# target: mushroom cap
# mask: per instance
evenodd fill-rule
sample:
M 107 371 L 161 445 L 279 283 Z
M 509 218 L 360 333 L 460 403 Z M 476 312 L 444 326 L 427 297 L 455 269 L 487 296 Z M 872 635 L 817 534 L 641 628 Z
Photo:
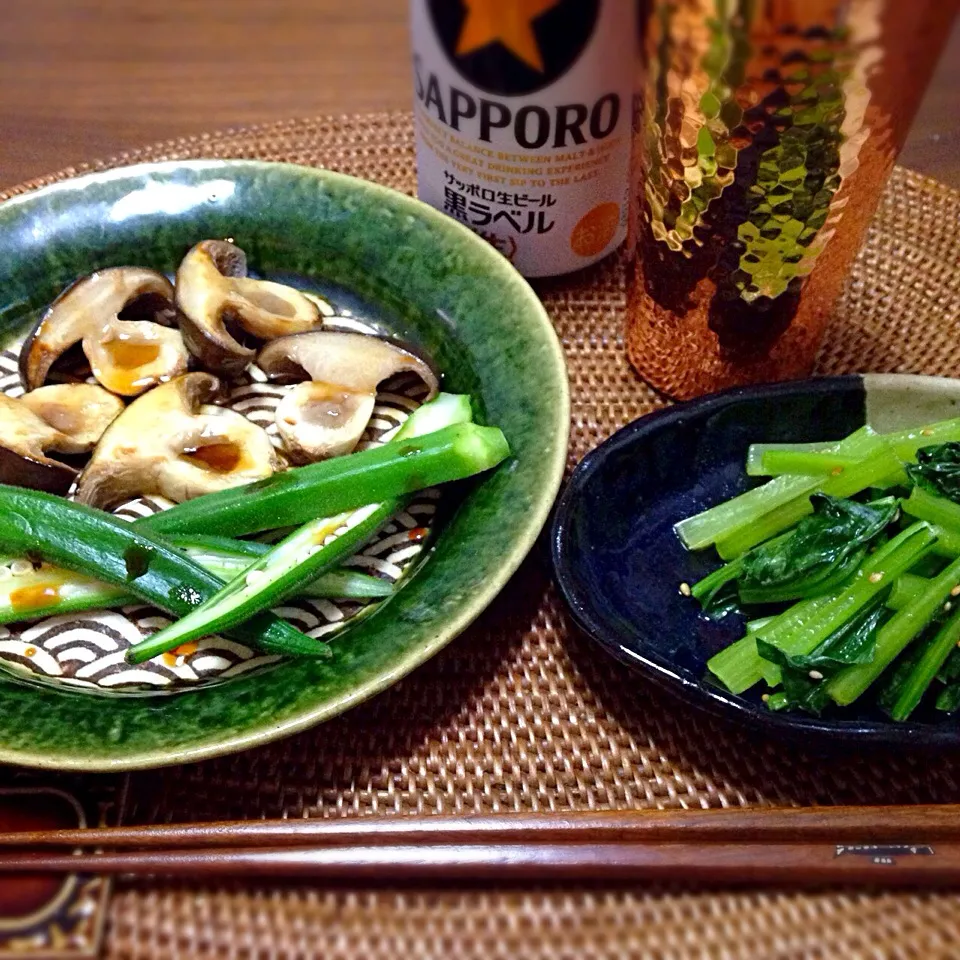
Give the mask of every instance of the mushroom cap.
M 60 494 L 67 492 L 79 472 L 68 465 L 45 455 L 48 450 L 69 454 L 79 453 L 83 451 L 76 442 L 43 420 L 20 401 L 0 393 L 0 482 Z
M 317 303 L 293 288 L 282 284 L 247 277 L 246 256 L 240 248 L 227 241 L 205 240 L 191 249 L 180 264 L 176 279 L 176 301 L 182 315 L 181 327 L 188 349 L 205 367 L 223 374 L 238 374 L 254 360 L 255 351 L 237 340 L 227 327 L 234 324 L 248 334 L 262 341 L 315 329 L 323 322 Z
M 187 370 L 188 354 L 180 333 L 167 325 L 176 319 L 173 287 L 162 274 L 139 267 L 115 267 L 96 272 L 78 281 L 63 291 L 43 315 L 29 335 L 21 351 L 20 368 L 22 382 L 29 392 L 44 384 L 54 363 L 70 348 L 80 342 L 96 379 L 112 392 L 126 396 L 135 396 Z M 150 319 L 134 319 L 147 315 Z
M 376 393 L 357 393 L 337 385 L 323 382 L 306 381 L 293 387 L 280 402 L 275 414 L 278 431 L 290 460 L 300 465 L 347 454 L 354 450 L 372 416 L 376 401 Z
M 282 465 L 265 430 L 229 409 L 207 406 L 221 391 L 218 378 L 206 373 L 190 373 L 158 387 L 133 402 L 104 433 L 78 483 L 77 501 L 106 509 L 137 496 L 159 495 L 177 503 L 270 476 Z
M 414 372 L 426 383 L 430 400 L 440 388 L 437 376 L 427 362 L 408 349 L 385 339 L 354 333 L 331 331 L 316 331 L 276 340 L 264 347 L 258 357 L 258 366 L 270 377 L 291 380 L 309 378 L 308 382 L 300 383 L 283 398 L 276 411 L 277 428 L 290 458 L 296 463 L 306 463 L 351 452 L 360 440 L 374 410 L 378 384 L 402 372 Z
M 123 412 L 125 405 L 121 399 L 98 385 L 85 383 L 50 384 L 23 395 L 19 401 L 32 412 L 52 427 L 73 440 L 80 448 L 77 452 L 87 453 L 92 450 L 111 423 Z

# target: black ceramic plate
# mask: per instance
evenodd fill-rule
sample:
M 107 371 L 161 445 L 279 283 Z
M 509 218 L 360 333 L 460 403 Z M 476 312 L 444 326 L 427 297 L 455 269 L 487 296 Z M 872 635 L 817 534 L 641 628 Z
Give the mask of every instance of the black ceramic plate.
M 849 708 L 841 719 L 769 712 L 760 700 L 761 689 L 737 697 L 705 680 L 705 664 L 712 655 L 742 635 L 742 619 L 731 615 L 717 622 L 699 614 L 697 604 L 679 594 L 679 583 L 696 581 L 717 565 L 716 559 L 687 553 L 672 530 L 675 523 L 755 485 L 742 469 L 749 444 L 756 442 L 798 442 L 840 439 L 866 423 L 881 431 L 897 430 L 958 415 L 960 381 L 904 375 L 865 375 L 822 379 L 729 391 L 659 411 L 627 426 L 586 457 L 575 472 L 558 505 L 552 533 L 552 551 L 559 584 L 580 626 L 608 652 L 682 697 L 687 703 L 775 733 L 836 742 L 941 746 L 960 745 L 960 722 L 931 709 L 917 712 L 909 724 L 895 724 L 873 707 Z

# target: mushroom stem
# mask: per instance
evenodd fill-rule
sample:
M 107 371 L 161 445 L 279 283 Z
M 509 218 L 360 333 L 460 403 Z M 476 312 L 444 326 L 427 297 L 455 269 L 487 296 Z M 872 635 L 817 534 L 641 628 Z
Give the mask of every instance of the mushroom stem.
M 185 371 L 187 366 L 187 351 L 179 332 L 166 326 L 175 315 L 173 286 L 158 272 L 135 267 L 116 267 L 94 273 L 69 287 L 57 298 L 30 333 L 21 352 L 20 367 L 21 379 L 28 392 L 44 384 L 55 362 L 79 342 L 96 379 L 111 392 L 125 396 L 135 396 Z M 126 319 L 146 314 L 152 319 Z
M 275 340 L 260 352 L 257 364 L 268 376 L 287 379 L 308 376 L 309 380 L 299 383 L 280 403 L 276 412 L 277 427 L 289 457 L 295 463 L 306 464 L 348 453 L 355 449 L 373 414 L 378 384 L 402 372 L 413 372 L 425 382 L 429 399 L 436 395 L 439 381 L 428 363 L 409 350 L 384 339 L 355 333 L 317 331 Z
M 230 329 L 230 325 L 261 341 L 315 329 L 323 323 L 317 303 L 295 289 L 282 284 L 248 277 L 246 256 L 240 248 L 226 241 L 206 240 L 198 244 L 189 251 L 179 266 L 176 281 L 177 304 L 182 314 L 181 327 L 188 348 L 206 368 L 225 375 L 239 373 L 253 361 L 256 352 L 238 339 Z

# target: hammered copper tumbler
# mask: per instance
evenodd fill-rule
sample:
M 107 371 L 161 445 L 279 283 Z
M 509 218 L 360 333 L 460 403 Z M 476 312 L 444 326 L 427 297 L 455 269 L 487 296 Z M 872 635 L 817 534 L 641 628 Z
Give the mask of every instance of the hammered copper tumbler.
M 675 398 L 687 398 L 729 386 L 809 376 L 829 318 L 957 10 L 956 0 L 650 0 L 642 5 L 641 104 L 635 130 L 633 259 L 627 331 L 628 357 L 644 379 Z

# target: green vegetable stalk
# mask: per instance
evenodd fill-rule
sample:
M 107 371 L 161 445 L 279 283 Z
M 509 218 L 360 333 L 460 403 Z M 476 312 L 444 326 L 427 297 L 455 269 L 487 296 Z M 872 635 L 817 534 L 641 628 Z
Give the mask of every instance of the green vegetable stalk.
M 830 442 L 796 443 L 765 443 L 751 444 L 748 450 L 745 469 L 748 476 L 764 476 L 768 475 L 764 468 L 765 459 L 769 453 L 789 453 L 799 455 L 813 453 L 828 455 L 848 456 L 861 459 L 879 448 L 884 441 L 868 426 L 864 426 L 843 440 Z
M 937 538 L 934 548 L 934 553 L 943 558 L 949 559 L 953 559 L 960 556 L 960 530 L 949 529 L 935 524 L 931 524 Z
M 795 498 L 755 517 L 751 523 L 742 525 L 716 542 L 717 551 L 723 559 L 732 559 L 754 546 L 791 527 L 813 511 L 809 490 Z M 891 448 L 885 447 L 841 473 L 814 481 L 816 492 L 838 498 L 846 498 L 877 485 L 887 485 L 903 476 L 903 465 Z
M 705 611 L 711 613 L 715 613 L 715 602 L 720 593 L 726 593 L 723 588 L 735 581 L 742 575 L 744 567 L 744 557 L 740 557 L 715 570 L 692 585 L 691 595 L 698 600 Z
M 828 453 L 812 451 L 808 452 L 785 450 L 770 450 L 764 454 L 762 463 L 763 475 L 775 476 L 786 474 L 813 476 L 826 476 L 837 475 L 859 463 L 858 458 L 835 453 Z
M 870 663 L 875 656 L 877 632 L 888 611 L 875 600 L 872 605 L 866 607 L 826 640 L 811 653 L 806 655 L 790 655 L 763 641 L 758 641 L 758 652 L 780 669 L 783 687 L 782 696 L 777 699 L 772 709 L 795 708 L 818 716 L 830 700 L 824 679 L 852 664 Z
M 692 594 L 708 612 L 715 602 L 726 597 L 725 585 L 735 580 L 739 583 L 739 595 L 741 603 L 770 603 L 810 597 L 830 592 L 840 587 L 859 566 L 869 545 L 895 517 L 898 511 L 898 502 L 891 497 L 865 505 L 816 494 L 814 515 L 801 520 L 795 529 L 757 546 L 707 576 L 693 585 Z
M 807 477 L 782 476 L 675 524 L 674 529 L 688 550 L 698 550 L 709 546 L 754 522 L 768 512 L 801 496 L 815 492 L 820 484 L 819 478 Z
M 890 609 L 896 611 L 901 610 L 917 599 L 928 587 L 930 582 L 928 578 L 910 573 L 904 573 L 895 582 L 885 601 L 885 605 Z
M 692 550 L 701 549 L 722 540 L 728 540 L 772 511 L 820 489 L 817 476 L 781 474 L 771 481 L 678 523 L 675 528 L 685 546 Z M 885 447 L 891 449 L 901 463 L 913 460 L 921 449 L 960 440 L 960 418 L 933 423 L 922 427 L 880 435 L 868 427 L 861 428 L 843 440 L 830 443 L 788 444 L 752 444 L 748 451 L 746 471 L 751 476 L 767 475 L 763 463 L 770 454 L 788 454 L 797 458 L 805 454 L 819 454 L 840 457 L 845 462 L 849 459 L 861 463 Z M 836 496 L 852 495 L 825 489 Z M 846 474 L 849 468 L 837 462 L 833 467 L 843 466 Z M 893 478 L 900 472 L 899 464 Z
M 838 496 L 848 495 L 823 487 L 824 477 L 781 475 L 766 483 L 682 521 L 675 526 L 676 533 L 687 548 L 693 550 L 701 549 L 722 540 L 729 539 L 776 509 L 820 490 Z M 823 452 L 859 458 L 861 462 L 890 446 L 867 428 L 863 428 L 836 444 L 816 445 Z M 775 448 L 792 449 L 794 445 L 754 445 L 750 451 L 756 450 L 761 460 L 767 450 Z M 896 471 L 902 469 L 897 462 Z M 905 442 L 899 435 L 892 435 Z M 839 488 L 844 489 L 845 485 L 840 483 Z
M 937 525 L 954 532 L 960 533 L 960 505 L 917 486 L 911 492 L 910 496 L 903 503 L 903 511 L 911 516 Z
M 891 715 L 894 720 L 901 721 L 908 719 L 919 704 L 924 694 L 936 677 L 939 671 L 960 640 L 960 606 L 940 629 L 924 651 L 922 656 L 909 675 L 891 711 Z
M 741 693 L 765 677 L 772 686 L 780 681 L 779 669 L 759 655 L 756 640 L 761 640 L 790 655 L 808 655 L 879 595 L 930 550 L 935 535 L 926 523 L 917 523 L 893 538 L 865 560 L 851 584 L 835 595 L 814 598 L 796 603 L 756 633 L 745 637 L 716 654 L 708 663 L 708 668 L 732 693 Z
M 876 655 L 871 663 L 849 667 L 830 681 L 828 691 L 832 699 L 839 705 L 848 705 L 861 696 L 886 668 L 929 623 L 941 611 L 960 581 L 960 559 L 957 559 L 932 580 L 924 592 L 915 600 L 896 613 L 878 634 Z

